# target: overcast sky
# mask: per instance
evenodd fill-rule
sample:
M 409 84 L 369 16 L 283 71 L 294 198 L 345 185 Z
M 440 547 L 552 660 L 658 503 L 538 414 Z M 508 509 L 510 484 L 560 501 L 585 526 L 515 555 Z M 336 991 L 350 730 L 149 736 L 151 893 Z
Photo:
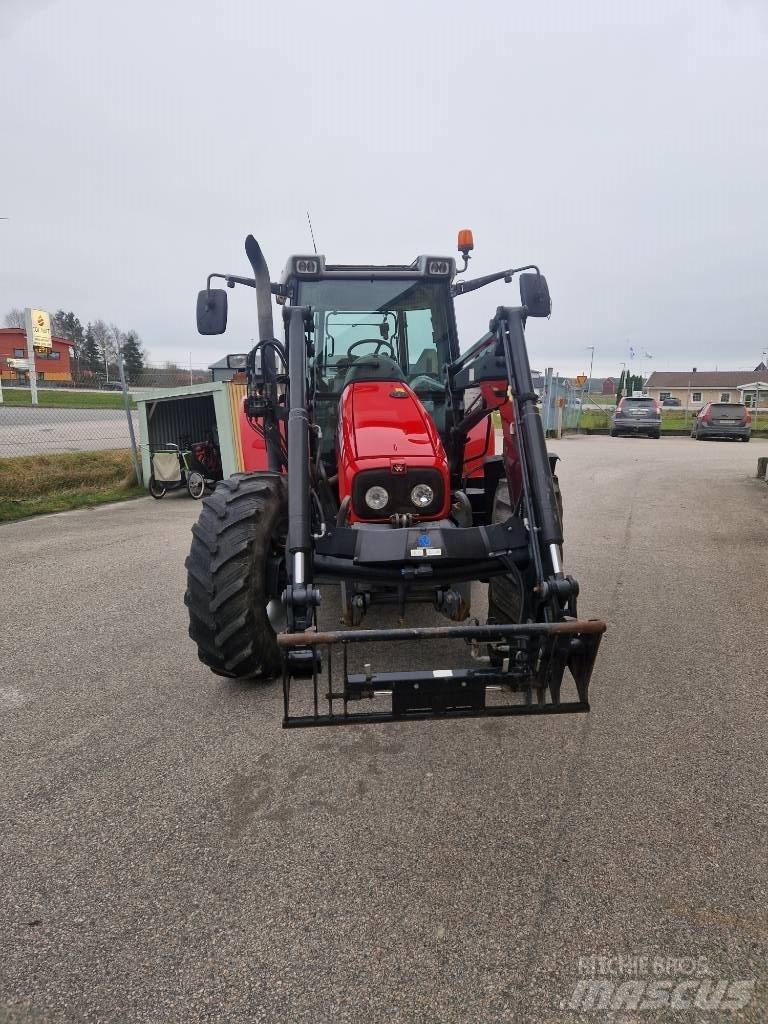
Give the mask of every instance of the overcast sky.
M 256 329 L 253 292 L 231 292 L 229 332 L 222 338 L 201 338 L 194 327 L 195 296 L 210 270 L 248 273 L 242 240 L 252 231 L 261 242 L 275 279 L 289 253 L 311 249 L 305 213 L 310 208 L 319 249 L 335 262 L 407 262 L 419 253 L 453 253 L 457 228 L 472 227 L 475 235 L 474 275 L 535 261 L 548 277 L 554 305 L 552 319 L 530 324 L 531 365 L 575 373 L 588 368 L 588 346 L 595 345 L 595 373 L 617 373 L 630 345 L 653 356 L 648 369 L 752 368 L 768 344 L 768 8 L 767 0 L 526 0 L 404 0 L 264 3 L 257 0 L 0 0 L 1 116 L 0 220 L 0 317 L 13 305 L 73 309 L 83 321 L 100 317 L 138 331 L 153 358 L 205 362 L 245 347 Z M 464 346 L 480 335 L 497 305 L 517 301 L 517 286 L 496 285 L 456 301 Z

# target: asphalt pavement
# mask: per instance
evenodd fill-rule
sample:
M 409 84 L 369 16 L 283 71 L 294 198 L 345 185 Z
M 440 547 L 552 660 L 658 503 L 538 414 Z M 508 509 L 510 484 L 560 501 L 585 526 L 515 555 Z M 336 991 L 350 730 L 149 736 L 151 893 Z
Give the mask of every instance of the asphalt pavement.
M 184 560 L 198 507 L 181 494 L 2 525 L 0 672 L 2 870 L 0 874 L 0 1022 L 227 1022 L 408 1024 L 583 1021 L 765 1021 L 768 930 L 766 699 L 768 486 L 751 478 L 767 444 L 581 437 L 556 442 L 565 504 L 567 568 L 581 583 L 580 613 L 609 621 L 593 682 L 591 715 L 529 719 L 455 721 L 285 732 L 277 684 L 233 683 L 214 677 L 199 663 L 186 631 Z M 464 647 L 420 645 L 402 653 L 408 666 L 460 664 Z M 322 621 L 334 625 L 339 605 L 327 594 Z M 721 981 L 719 1012 L 703 1008 Z M 634 1006 L 620 984 L 638 985 Z M 596 979 L 605 985 L 598 996 L 583 985 Z M 445 622 L 423 610 L 419 621 Z

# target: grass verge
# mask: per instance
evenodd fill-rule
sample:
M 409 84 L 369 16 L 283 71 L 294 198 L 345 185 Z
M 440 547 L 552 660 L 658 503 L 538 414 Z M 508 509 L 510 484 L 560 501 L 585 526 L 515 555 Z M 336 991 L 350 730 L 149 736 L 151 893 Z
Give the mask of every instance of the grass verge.
M 38 389 L 38 405 L 42 408 L 115 409 L 123 409 L 123 398 L 120 392 L 115 393 L 96 391 L 91 392 L 83 391 L 70 391 L 62 389 L 42 389 Z M 14 407 L 23 406 L 31 406 L 31 396 L 28 389 L 3 387 L 3 402 L 0 409 L 4 406 Z
M 146 494 L 145 488 L 137 485 L 130 454 L 127 450 L 53 454 L 0 459 L 0 523 L 46 513 L 57 512 L 127 499 Z

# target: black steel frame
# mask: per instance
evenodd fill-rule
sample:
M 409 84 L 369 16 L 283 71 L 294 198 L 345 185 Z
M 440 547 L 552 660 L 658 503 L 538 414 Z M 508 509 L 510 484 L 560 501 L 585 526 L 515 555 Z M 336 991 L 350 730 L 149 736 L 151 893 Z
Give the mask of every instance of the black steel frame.
M 500 625 L 353 630 L 279 635 L 278 642 L 285 654 L 295 648 L 311 650 L 312 714 L 291 714 L 291 674 L 289 657 L 283 659 L 283 728 L 422 720 L 429 719 L 587 713 L 590 709 L 588 696 L 590 679 L 605 624 L 600 620 L 568 620 L 557 623 L 507 624 Z M 524 639 L 537 641 L 538 671 L 533 679 L 515 670 L 513 662 L 501 660 L 501 665 L 412 672 L 350 674 L 348 667 L 348 647 L 360 643 L 462 639 L 471 643 L 502 644 Z M 523 702 L 488 706 L 485 699 L 490 688 L 522 692 Z M 365 700 L 373 700 L 378 696 L 391 696 L 391 709 L 383 711 L 354 711 L 349 708 Z M 578 700 L 560 701 L 562 677 L 569 668 L 577 689 Z M 334 690 L 332 650 L 340 645 L 342 653 L 341 689 Z M 326 648 L 326 692 L 321 695 L 317 648 Z

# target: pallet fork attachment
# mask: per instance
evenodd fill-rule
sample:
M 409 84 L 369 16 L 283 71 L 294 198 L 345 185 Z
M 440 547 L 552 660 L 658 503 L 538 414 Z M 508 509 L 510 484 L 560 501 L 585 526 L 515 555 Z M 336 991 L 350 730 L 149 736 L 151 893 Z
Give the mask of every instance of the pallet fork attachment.
M 277 639 L 283 655 L 283 728 L 455 718 L 582 713 L 589 712 L 588 688 L 600 641 L 606 626 L 602 620 L 567 620 L 555 623 L 542 623 L 352 630 L 282 634 Z M 476 651 L 479 644 L 490 645 L 498 657 L 480 656 L 472 667 L 377 673 L 367 663 L 362 673 L 349 672 L 348 648 L 357 643 L 463 639 Z M 301 713 L 291 711 L 297 686 L 309 681 L 294 674 L 294 651 L 305 665 L 311 665 L 311 694 L 305 685 L 300 698 Z M 561 685 L 566 668 L 571 672 L 578 699 L 561 701 Z M 390 700 L 390 707 L 379 710 L 354 710 L 362 701 Z M 341 681 L 333 684 L 333 650 L 341 646 Z M 325 648 L 325 693 L 320 691 L 319 648 Z

